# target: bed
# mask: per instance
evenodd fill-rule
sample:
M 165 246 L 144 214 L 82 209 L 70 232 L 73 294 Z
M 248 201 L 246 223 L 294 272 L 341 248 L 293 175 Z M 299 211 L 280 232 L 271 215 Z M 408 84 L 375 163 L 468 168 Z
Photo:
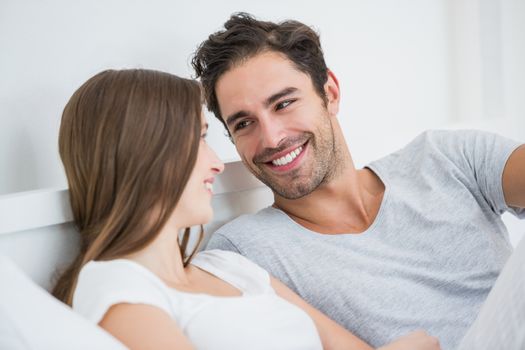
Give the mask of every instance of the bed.
M 0 290 L 0 349 L 123 349 L 123 345 L 97 326 L 89 323 L 54 298 L 49 293 L 57 270 L 67 265 L 76 254 L 79 237 L 73 226 L 69 206 L 67 189 L 45 189 L 36 191 L 17 193 L 0 196 L 0 275 L 2 283 Z M 225 171 L 216 178 L 215 194 L 212 203 L 215 210 L 214 220 L 205 226 L 205 243 L 218 227 L 241 214 L 256 211 L 271 204 L 273 197 L 271 191 L 252 176 L 239 161 L 227 163 Z M 525 232 L 525 222 L 516 219 L 509 215 L 505 215 L 504 220 L 510 230 L 512 243 L 516 244 Z

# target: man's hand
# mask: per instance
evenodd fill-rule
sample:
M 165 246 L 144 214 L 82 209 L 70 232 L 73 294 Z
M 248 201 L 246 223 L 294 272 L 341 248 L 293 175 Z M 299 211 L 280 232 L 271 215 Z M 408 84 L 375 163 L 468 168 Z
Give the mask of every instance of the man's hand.
M 438 339 L 429 335 L 424 331 L 415 331 L 392 342 L 382 347 L 378 348 L 378 350 L 441 350 Z

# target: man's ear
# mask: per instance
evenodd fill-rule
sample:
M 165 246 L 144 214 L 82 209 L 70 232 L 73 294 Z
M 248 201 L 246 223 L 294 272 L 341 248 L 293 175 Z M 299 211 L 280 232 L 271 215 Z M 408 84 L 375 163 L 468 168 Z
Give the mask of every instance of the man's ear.
M 325 94 L 327 101 L 327 109 L 330 116 L 337 116 L 338 112 L 339 112 L 340 94 L 339 84 L 337 78 L 331 70 L 327 70 L 327 77 L 328 75 L 327 81 L 324 86 Z

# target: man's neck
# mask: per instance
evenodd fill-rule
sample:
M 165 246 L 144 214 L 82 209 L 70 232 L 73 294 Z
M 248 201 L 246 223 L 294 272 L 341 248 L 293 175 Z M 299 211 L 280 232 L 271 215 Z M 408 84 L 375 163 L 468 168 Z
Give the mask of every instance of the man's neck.
M 306 228 L 322 234 L 360 233 L 368 229 L 375 219 L 381 205 L 385 189 L 384 185 L 377 175 L 367 168 L 358 170 L 352 167 L 342 172 L 328 183 L 323 184 L 311 193 L 299 199 L 290 200 L 274 194 L 274 207 L 282 210 L 295 221 Z

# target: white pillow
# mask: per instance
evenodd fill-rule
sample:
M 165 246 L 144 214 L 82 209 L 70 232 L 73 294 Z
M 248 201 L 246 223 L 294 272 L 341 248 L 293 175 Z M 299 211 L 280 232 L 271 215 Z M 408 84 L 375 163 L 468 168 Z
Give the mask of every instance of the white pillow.
M 126 349 L 126 347 L 101 328 L 89 322 L 74 312 L 67 306 L 53 297 L 46 291 L 31 280 L 12 262 L 7 258 L 0 255 L 0 349 L 51 349 L 55 350 L 86 349 L 100 349 L 117 350 Z

